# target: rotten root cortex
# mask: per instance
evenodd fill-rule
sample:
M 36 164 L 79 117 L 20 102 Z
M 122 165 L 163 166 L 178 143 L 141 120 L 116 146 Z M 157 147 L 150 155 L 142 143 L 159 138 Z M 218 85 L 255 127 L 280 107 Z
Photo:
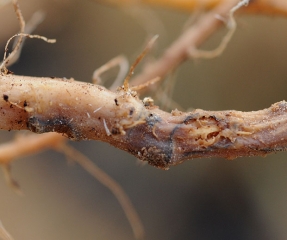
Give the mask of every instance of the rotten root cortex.
M 52 132 L 62 133 L 63 134 L 69 138 L 73 140 L 80 140 L 82 135 L 78 132 L 73 124 L 71 124 L 71 120 L 67 118 L 63 117 L 59 117 L 52 119 L 47 119 L 43 120 L 39 118 L 33 116 L 29 118 L 27 123 L 27 127 L 30 131 L 41 134 L 41 133 Z
M 177 111 L 172 112 L 170 117 L 166 118 L 166 113 L 162 115 L 162 111 L 158 109 L 155 111 L 146 109 L 144 122 L 125 129 L 125 133 L 121 135 L 120 131 L 111 131 L 111 135 L 105 137 L 104 141 L 108 142 L 115 146 L 132 154 L 141 160 L 146 161 L 151 165 L 163 169 L 167 169 L 171 166 L 176 165 L 192 158 L 211 157 L 224 157 L 230 159 L 242 156 L 264 155 L 273 151 L 284 150 L 287 143 L 267 142 L 276 133 L 269 131 L 272 126 L 263 120 L 258 120 L 254 122 L 254 114 L 250 113 L 242 117 L 242 112 L 232 111 L 212 112 L 204 111 L 199 109 L 189 113 L 184 113 Z M 43 121 L 35 117 L 30 117 L 28 123 L 28 127 L 31 131 L 39 133 L 48 132 L 52 131 L 62 133 L 70 138 L 78 140 L 81 139 L 81 131 L 71 124 L 69 119 L 62 117 Z M 261 111 L 267 111 L 272 114 L 269 120 L 277 116 L 278 112 L 269 109 Z M 281 105 L 276 105 L 274 109 Z
M 271 152 L 286 150 L 286 142 L 287 134 L 284 126 L 287 122 L 286 118 L 287 106 L 286 102 L 282 101 L 271 106 L 270 108 L 255 112 L 225 111 L 206 111 L 198 109 L 188 113 L 184 113 L 176 110 L 171 113 L 172 116 L 160 115 L 160 110 L 155 114 L 149 114 L 146 119 L 146 123 L 137 126 L 127 131 L 127 137 L 129 140 L 129 147 L 127 150 L 141 160 L 148 161 L 149 164 L 162 169 L 167 169 L 171 166 L 179 164 L 189 159 L 207 157 L 223 157 L 229 159 L 245 156 L 263 156 Z

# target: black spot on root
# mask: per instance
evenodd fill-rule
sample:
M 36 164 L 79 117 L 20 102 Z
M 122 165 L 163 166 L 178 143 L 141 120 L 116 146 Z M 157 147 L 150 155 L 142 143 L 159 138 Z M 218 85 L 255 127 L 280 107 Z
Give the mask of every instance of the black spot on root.
M 8 95 L 4 94 L 3 94 L 3 98 L 7 103 L 9 98 Z
M 133 106 L 131 109 L 130 107 L 129 114 L 130 116 L 133 115 L 133 114 L 135 110 L 135 108 Z
M 34 116 L 30 117 L 27 123 L 27 126 L 30 131 L 37 133 L 53 132 L 62 133 L 68 137 L 69 138 L 75 140 L 81 140 L 83 137 L 76 129 L 71 122 L 71 120 L 66 118 L 61 117 L 57 117 L 53 119 L 41 119 Z

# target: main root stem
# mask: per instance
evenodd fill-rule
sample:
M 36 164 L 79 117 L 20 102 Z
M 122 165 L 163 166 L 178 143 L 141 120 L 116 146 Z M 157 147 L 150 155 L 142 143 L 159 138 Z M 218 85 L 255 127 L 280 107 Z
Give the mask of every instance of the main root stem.
M 0 101 L 0 112 L 2 116 L 0 123 L 0 129 L 7 130 L 29 130 L 36 133 L 55 132 L 61 133 L 68 138 L 76 140 L 85 140 L 90 139 L 103 141 L 132 154 L 138 158 L 158 168 L 167 169 L 172 165 L 176 165 L 192 158 L 207 157 L 224 157 L 229 159 L 244 156 L 264 155 L 271 152 L 286 150 L 287 144 L 287 103 L 283 101 L 272 105 L 269 109 L 253 112 L 227 111 L 205 111 L 198 109 L 186 113 L 175 110 L 170 113 L 162 111 L 152 104 L 141 101 L 137 96 L 135 91 L 125 91 L 124 87 L 116 92 L 112 92 L 101 86 L 64 79 L 37 78 L 12 75 L 0 75 L 0 90 L 2 97 Z M 104 119 L 106 124 L 102 124 Z

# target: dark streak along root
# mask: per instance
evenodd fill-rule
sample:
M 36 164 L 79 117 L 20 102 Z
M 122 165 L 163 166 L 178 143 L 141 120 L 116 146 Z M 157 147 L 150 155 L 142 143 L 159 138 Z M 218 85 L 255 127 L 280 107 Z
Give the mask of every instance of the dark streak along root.
M 39 134 L 49 132 L 55 132 L 64 134 L 64 135 L 73 140 L 79 140 L 83 139 L 83 138 L 79 132 L 77 131 L 76 127 L 71 124 L 71 119 L 68 119 L 64 117 L 59 117 L 52 119 L 45 119 L 43 120 L 34 116 L 33 116 L 28 119 L 27 126 L 27 128 L 31 131 Z

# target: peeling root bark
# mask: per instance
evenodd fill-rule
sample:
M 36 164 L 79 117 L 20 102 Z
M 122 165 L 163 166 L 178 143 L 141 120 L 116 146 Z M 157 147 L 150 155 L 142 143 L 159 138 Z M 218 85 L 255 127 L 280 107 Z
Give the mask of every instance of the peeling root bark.
M 244 156 L 264 155 L 271 152 L 282 151 L 287 147 L 287 105 L 285 101 L 273 104 L 270 108 L 254 112 L 226 111 L 205 111 L 199 109 L 186 113 L 175 110 L 170 113 L 165 112 L 154 106 L 152 101 L 143 101 L 138 98 L 136 92 L 122 88 L 112 92 L 101 86 L 65 79 L 37 78 L 12 75 L 0 75 L 0 112 L 1 116 L 0 129 L 7 130 L 29 130 L 36 133 L 57 132 L 73 140 L 86 140 L 90 139 L 103 141 L 132 154 L 139 159 L 147 162 L 151 165 L 163 169 L 167 169 L 171 166 L 179 164 L 189 159 L 204 157 L 223 157 L 229 159 Z

